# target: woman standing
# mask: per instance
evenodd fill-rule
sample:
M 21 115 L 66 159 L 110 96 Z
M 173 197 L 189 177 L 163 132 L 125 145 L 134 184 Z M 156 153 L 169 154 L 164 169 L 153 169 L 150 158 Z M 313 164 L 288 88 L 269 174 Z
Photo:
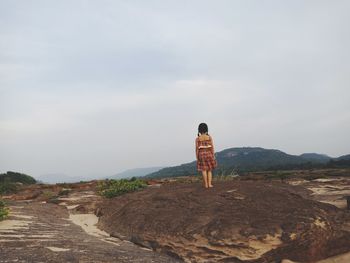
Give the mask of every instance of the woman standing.
M 212 170 L 217 167 L 217 162 L 215 158 L 214 151 L 214 147 L 212 137 L 208 133 L 208 127 L 206 123 L 201 123 L 198 128 L 198 136 L 195 141 L 196 149 L 197 166 L 197 170 L 202 172 L 203 180 L 205 188 L 213 187 L 212 182 Z

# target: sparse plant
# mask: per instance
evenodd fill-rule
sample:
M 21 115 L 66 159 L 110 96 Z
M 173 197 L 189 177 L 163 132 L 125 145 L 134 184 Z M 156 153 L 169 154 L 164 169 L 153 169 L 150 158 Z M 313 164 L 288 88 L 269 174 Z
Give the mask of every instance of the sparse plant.
M 277 170 L 278 171 L 275 171 L 271 174 L 266 175 L 266 179 L 274 179 L 281 180 L 282 182 L 287 179 L 293 176 L 292 175 L 290 172 L 289 172 Z
M 122 194 L 138 190 L 143 188 L 147 186 L 147 185 L 144 180 L 136 179 L 131 180 L 123 179 L 118 180 L 110 179 L 112 180 L 107 180 L 99 182 L 97 189 L 99 194 L 106 197 L 111 198 L 115 196 L 122 195 Z
M 61 187 L 64 188 L 71 188 L 71 185 L 73 184 L 67 183 L 63 182 L 65 183 L 56 183 L 56 185 Z
M 54 192 L 48 190 L 44 190 L 42 194 L 46 201 L 47 200 L 54 198 L 56 196 Z
M 64 196 L 68 195 L 71 191 L 71 189 L 68 189 L 64 188 L 60 190 L 58 194 L 58 196 Z
M 0 221 L 5 219 L 8 215 L 9 211 L 4 201 L 0 199 Z
M 229 170 L 219 169 L 218 170 L 215 176 L 213 176 L 213 181 L 225 181 L 232 180 L 236 177 L 239 176 L 236 170 L 236 169 Z

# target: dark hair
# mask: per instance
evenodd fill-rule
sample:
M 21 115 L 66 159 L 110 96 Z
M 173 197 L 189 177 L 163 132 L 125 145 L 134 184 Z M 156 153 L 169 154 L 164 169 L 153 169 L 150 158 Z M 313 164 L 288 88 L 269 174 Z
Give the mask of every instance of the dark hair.
M 199 136 L 201 132 L 201 134 L 208 133 L 208 127 L 206 123 L 200 123 L 198 129 L 198 136 Z

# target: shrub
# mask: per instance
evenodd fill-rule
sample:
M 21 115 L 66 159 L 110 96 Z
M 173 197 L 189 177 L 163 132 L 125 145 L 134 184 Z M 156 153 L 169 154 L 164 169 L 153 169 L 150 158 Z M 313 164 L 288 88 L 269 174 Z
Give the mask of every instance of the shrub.
M 135 191 L 142 188 L 146 187 L 147 185 L 143 180 L 137 179 L 129 180 L 125 179 L 115 180 L 111 179 L 113 180 L 107 180 L 103 181 L 98 184 L 98 193 L 103 196 L 110 198 L 126 193 Z
M 5 203 L 4 201 L 0 199 L 0 221 L 5 219 L 8 215 L 8 209 L 9 208 L 5 207 Z
M 7 181 L 3 181 L 5 182 L 0 182 L 0 195 L 13 193 L 17 192 L 17 185 L 15 183 Z

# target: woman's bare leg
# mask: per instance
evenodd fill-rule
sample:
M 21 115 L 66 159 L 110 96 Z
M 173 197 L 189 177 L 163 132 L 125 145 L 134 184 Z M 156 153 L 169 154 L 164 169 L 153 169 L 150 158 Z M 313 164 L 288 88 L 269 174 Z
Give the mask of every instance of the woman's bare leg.
M 208 183 L 208 187 L 213 187 L 212 182 L 212 172 L 210 169 L 208 172 L 207 170 Z
M 204 187 L 207 188 L 209 187 L 208 184 L 207 171 L 202 171 L 203 180 L 204 184 Z

